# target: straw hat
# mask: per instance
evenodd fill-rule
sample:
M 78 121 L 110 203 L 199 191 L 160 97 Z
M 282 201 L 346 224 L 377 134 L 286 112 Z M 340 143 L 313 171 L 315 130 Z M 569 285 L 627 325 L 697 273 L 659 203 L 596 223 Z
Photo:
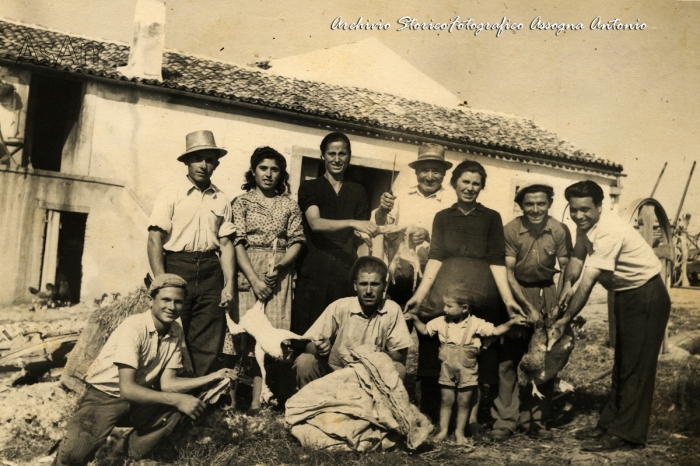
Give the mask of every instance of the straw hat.
M 227 150 L 217 147 L 215 141 L 213 133 L 208 130 L 200 130 L 187 134 L 186 139 L 186 151 L 176 159 L 184 164 L 186 156 L 191 153 L 203 150 L 215 150 L 219 152 L 219 158 L 227 154 Z
M 408 164 L 410 167 L 415 169 L 418 164 L 425 161 L 436 161 L 442 163 L 446 171 L 451 168 L 453 164 L 451 162 L 445 161 L 445 149 L 442 145 L 430 143 L 424 143 L 419 147 L 417 160 L 414 161 Z

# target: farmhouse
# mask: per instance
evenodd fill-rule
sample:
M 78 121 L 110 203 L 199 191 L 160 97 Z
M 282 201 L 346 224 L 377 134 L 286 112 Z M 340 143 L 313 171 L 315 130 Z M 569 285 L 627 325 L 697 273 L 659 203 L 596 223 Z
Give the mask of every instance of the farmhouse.
M 365 75 L 358 71 L 355 84 L 338 84 L 281 73 L 274 65 L 268 70 L 250 66 L 241 66 L 163 49 L 163 23 L 156 37 L 126 45 L 74 36 L 35 26 L 0 20 L 0 161 L 0 305 L 31 301 L 28 287 L 43 288 L 49 283 L 67 280 L 73 300 L 88 300 L 106 293 L 127 291 L 139 284 L 149 269 L 146 254 L 147 220 L 160 187 L 186 173 L 175 157 L 183 152 L 185 133 L 200 129 L 212 129 L 218 143 L 229 150 L 214 176 L 214 182 L 232 197 L 238 195 L 251 152 L 258 146 L 269 145 L 283 153 L 289 160 L 292 190 L 295 194 L 301 180 L 320 176 L 319 143 L 325 133 L 337 130 L 347 132 L 353 143 L 353 167 L 347 177 L 364 185 L 373 208 L 391 183 L 393 162 L 396 157 L 396 188 L 408 185 L 414 177 L 406 165 L 415 158 L 418 144 L 429 141 L 446 146 L 448 159 L 454 163 L 475 158 L 487 168 L 489 179 L 480 201 L 501 213 L 505 222 L 518 213 L 513 202 L 514 191 L 524 178 L 533 175 L 550 180 L 558 195 L 551 213 L 561 218 L 565 208 L 563 189 L 570 183 L 589 178 L 603 185 L 609 200 L 605 206 L 614 210 L 619 195 L 622 167 L 585 152 L 523 118 L 406 96 L 399 84 L 394 92 L 364 83 Z M 155 75 L 137 71 L 156 67 Z

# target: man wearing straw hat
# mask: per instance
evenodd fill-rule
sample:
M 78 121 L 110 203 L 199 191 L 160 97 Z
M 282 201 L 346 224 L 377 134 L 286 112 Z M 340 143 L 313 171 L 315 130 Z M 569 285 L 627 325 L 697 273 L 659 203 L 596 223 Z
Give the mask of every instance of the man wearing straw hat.
M 451 206 L 456 200 L 451 190 L 445 190 L 442 186 L 446 171 L 452 167 L 452 163 L 445 161 L 445 148 L 439 144 L 424 143 L 419 147 L 417 159 L 409 164 L 410 168 L 414 169 L 417 183 L 407 189 L 396 193 L 386 192 L 381 196 L 380 205 L 373 213 L 376 225 L 395 225 L 399 227 L 409 226 L 418 227 L 411 235 L 410 242 L 415 246 L 423 268 L 426 262 L 433 220 L 436 213 Z M 403 279 L 397 277 L 396 284 L 389 284 L 388 295 L 402 307 L 413 294 L 413 279 Z M 398 246 L 392 244 L 402 239 L 402 235 L 390 234 L 385 237 L 386 248 L 396 250 Z
M 445 149 L 441 144 L 425 143 L 418 147 L 417 159 L 408 164 L 415 171 L 416 183 L 405 190 L 385 192 L 381 197 L 380 205 L 372 214 L 377 225 L 395 225 L 399 227 L 413 226 L 410 242 L 415 247 L 423 270 L 427 262 L 433 221 L 436 213 L 449 207 L 456 202 L 454 191 L 444 189 L 442 185 L 447 170 L 452 169 L 452 163 L 445 160 Z M 417 373 L 416 396 L 425 409 L 438 412 L 440 399 L 440 391 L 437 374 L 427 374 Z M 396 275 L 393 283 L 389 283 L 387 293 L 389 297 L 403 308 L 405 304 L 413 295 L 414 285 L 412 275 Z M 387 259 L 391 261 L 391 252 L 396 253 L 405 233 L 384 234 L 384 242 Z M 418 334 L 419 344 L 430 346 L 431 338 Z M 437 338 L 431 344 L 438 345 Z
M 186 138 L 186 151 L 176 159 L 187 166 L 187 175 L 162 190 L 156 200 L 149 222 L 148 256 L 151 268 L 156 278 L 165 272 L 178 274 L 188 282 L 187 295 L 181 314 L 181 318 L 194 373 L 199 377 L 209 372 L 219 350 L 223 338 L 225 326 L 225 308 L 229 305 L 233 295 L 234 251 L 230 236 L 234 233 L 232 219 L 230 199 L 210 181 L 212 174 L 227 151 L 217 146 L 211 131 L 202 130 L 189 133 Z

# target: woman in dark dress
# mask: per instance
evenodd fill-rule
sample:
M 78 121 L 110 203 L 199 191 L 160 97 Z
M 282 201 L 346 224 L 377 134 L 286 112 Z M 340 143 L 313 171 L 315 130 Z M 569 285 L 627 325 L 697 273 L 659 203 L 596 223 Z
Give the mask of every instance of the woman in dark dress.
M 474 311 L 474 315 L 494 324 L 498 325 L 508 320 L 508 314 L 523 314 L 513 297 L 507 281 L 505 262 L 505 241 L 502 221 L 499 213 L 478 203 L 477 199 L 486 182 L 486 173 L 482 165 L 473 161 L 463 161 L 452 171 L 451 186 L 455 189 L 458 201 L 452 207 L 438 212 L 434 218 L 429 255 L 423 278 L 418 288 L 406 305 L 406 311 L 418 314 L 424 322 L 444 313 L 442 297 L 446 288 L 452 283 L 462 283 L 469 288 L 480 304 Z M 425 337 L 420 339 L 419 351 L 418 376 L 421 380 L 421 410 L 434 417 L 439 409 L 440 392 L 437 383 L 440 367 L 438 358 L 439 342 L 436 338 L 430 339 Z M 480 383 L 496 383 L 498 379 L 498 358 L 493 347 L 482 351 L 479 357 L 479 373 Z M 480 428 L 476 422 L 477 404 L 473 409 L 470 418 L 469 430 L 472 435 L 480 433 Z
M 319 178 L 302 182 L 299 189 L 298 202 L 304 217 L 304 230 L 307 240 L 298 261 L 298 275 L 292 311 L 292 331 L 302 335 L 321 314 L 328 304 L 338 299 L 352 295 L 352 285 L 349 281 L 349 270 L 357 257 L 356 248 L 359 241 L 358 232 L 374 236 L 377 232 L 376 224 L 369 221 L 370 212 L 364 188 L 359 184 L 343 179 L 351 158 L 351 147 L 349 139 L 344 133 L 335 132 L 327 135 L 320 144 L 321 156 L 325 166 L 325 173 Z

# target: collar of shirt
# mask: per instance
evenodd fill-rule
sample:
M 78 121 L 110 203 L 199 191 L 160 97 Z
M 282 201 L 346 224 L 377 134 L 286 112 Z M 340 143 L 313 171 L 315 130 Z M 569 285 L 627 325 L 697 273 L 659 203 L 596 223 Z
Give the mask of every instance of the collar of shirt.
M 522 234 L 526 233 L 531 230 L 526 226 L 526 221 L 523 215 L 522 217 L 518 217 L 518 218 L 520 222 L 520 228 L 519 233 Z M 543 229 L 541 230 L 540 234 L 546 232 L 552 232 L 552 222 L 551 224 L 552 219 L 551 216 L 547 216 L 547 220 L 545 225 Z
M 220 191 L 214 184 L 210 182 L 210 186 L 202 191 L 191 181 L 187 175 L 186 175 L 184 180 L 181 183 L 182 188 L 185 190 L 186 195 L 188 195 L 194 190 L 200 191 L 203 194 L 209 191 L 213 192 L 212 193 L 214 198 L 216 198 L 216 194 Z
M 587 231 L 583 232 L 577 227 L 577 237 L 584 238 L 584 244 L 586 248 L 588 256 L 594 254 L 593 242 L 597 235 L 598 229 L 601 222 L 604 218 L 608 219 L 603 215 L 601 215 L 597 223 L 594 225 Z
M 353 303 L 350 313 L 351 315 L 354 314 L 360 315 L 368 319 L 369 319 L 376 314 L 385 314 L 388 312 L 384 309 L 385 301 L 383 298 L 380 305 L 371 316 L 367 316 L 361 306 L 358 297 Z
M 453 216 L 465 216 L 458 207 L 458 206 L 457 202 L 450 207 Z M 479 203 L 478 202 L 472 211 L 486 211 L 486 208 L 481 204 Z
M 444 187 L 440 186 L 439 190 L 432 194 L 426 196 L 418 189 L 418 185 L 413 185 L 408 190 L 408 195 L 417 195 L 427 199 L 434 198 L 438 201 L 441 201 L 444 193 L 445 189 Z
M 154 333 L 158 334 L 155 325 L 155 318 L 150 310 L 147 310 L 148 316 L 145 320 L 146 327 L 150 336 Z M 163 339 L 170 338 L 174 338 L 172 323 L 167 332 L 163 335 Z
M 273 199 L 273 206 L 269 207 L 260 196 L 255 189 L 243 193 L 240 197 L 245 199 L 249 201 L 249 202 L 253 202 L 267 208 L 274 208 L 274 204 L 282 197 L 280 195 L 276 195 Z
M 445 315 L 445 321 L 447 325 L 451 325 L 456 327 L 459 328 L 467 328 L 470 323 L 470 315 L 467 315 L 463 320 L 459 321 L 449 321 Z

